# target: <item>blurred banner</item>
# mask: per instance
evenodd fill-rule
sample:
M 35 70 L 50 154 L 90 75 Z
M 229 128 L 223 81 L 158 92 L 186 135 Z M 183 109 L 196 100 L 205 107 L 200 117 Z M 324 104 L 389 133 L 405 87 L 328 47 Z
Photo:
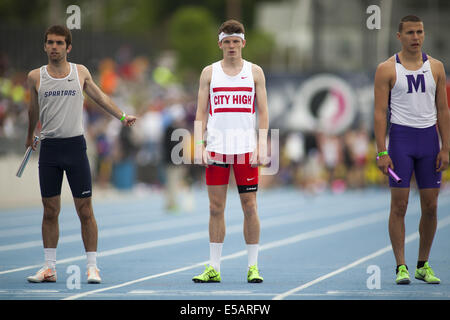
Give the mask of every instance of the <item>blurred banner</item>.
M 333 74 L 329 73 L 306 74 L 292 75 L 287 74 L 271 75 L 267 76 L 267 87 L 270 110 L 271 128 L 279 128 L 281 132 L 291 131 L 314 132 L 321 132 L 334 135 L 343 134 L 347 129 L 364 127 L 367 131 L 372 129 L 373 91 L 373 75 L 366 73 Z

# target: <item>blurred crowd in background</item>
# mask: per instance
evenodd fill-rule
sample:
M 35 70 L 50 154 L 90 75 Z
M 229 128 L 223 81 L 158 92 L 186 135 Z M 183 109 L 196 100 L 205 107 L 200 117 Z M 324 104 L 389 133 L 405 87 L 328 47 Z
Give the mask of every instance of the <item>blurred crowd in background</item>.
M 177 82 L 169 69 L 158 65 L 152 67 L 147 57 L 132 57 L 120 49 L 115 57 L 101 60 L 96 70 L 91 70 L 96 82 L 126 113 L 138 115 L 138 122 L 134 128 L 123 127 L 121 123 L 107 114 L 93 102 L 89 98 L 85 98 L 84 121 L 93 178 L 98 187 L 113 187 L 124 190 L 131 189 L 138 185 L 150 185 L 156 188 L 168 188 L 173 179 L 176 189 L 194 185 L 204 186 L 204 168 L 194 164 L 174 165 L 171 159 L 171 151 L 176 144 L 183 143 L 186 148 L 193 148 L 193 141 L 171 140 L 171 133 L 179 127 L 191 131 L 193 140 L 193 130 L 196 108 L 196 91 L 187 89 Z M 332 135 L 319 132 L 281 131 L 279 142 L 279 172 L 275 175 L 261 177 L 261 188 L 291 185 L 315 194 L 329 190 L 336 192 L 342 192 L 349 188 L 353 189 L 374 186 L 387 186 L 387 180 L 377 169 L 374 157 L 376 153 L 372 133 L 362 126 L 347 129 L 343 134 Z M 8 140 L 17 142 L 14 148 L 2 149 L 2 156 L 12 152 L 19 154 L 23 151 L 28 120 L 27 107 L 29 96 L 26 84 L 26 71 L 8 73 L 6 57 L 2 57 L 0 80 L 0 138 L 4 141 Z M 449 178 L 446 173 L 445 180 Z

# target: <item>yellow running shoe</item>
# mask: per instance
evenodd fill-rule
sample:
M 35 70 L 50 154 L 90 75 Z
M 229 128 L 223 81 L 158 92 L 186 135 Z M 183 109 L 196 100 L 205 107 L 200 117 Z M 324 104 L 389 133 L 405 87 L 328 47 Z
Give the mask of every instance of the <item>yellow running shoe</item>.
M 249 267 L 247 278 L 248 282 L 251 283 L 259 283 L 263 282 L 263 277 L 260 276 L 259 271 L 257 265 L 252 265 L 254 266 Z
M 410 279 L 408 270 L 406 266 L 404 265 L 400 265 L 398 268 L 397 276 L 396 279 L 396 283 L 399 284 L 408 284 L 410 283 Z
M 435 276 L 433 271 L 428 262 L 425 262 L 424 266 L 420 268 L 417 268 L 415 272 L 415 278 L 423 281 L 430 284 L 440 284 L 440 279 Z
M 197 283 L 217 282 L 221 282 L 220 272 L 218 272 L 211 266 L 206 266 L 204 272 L 199 275 L 192 278 L 193 281 Z

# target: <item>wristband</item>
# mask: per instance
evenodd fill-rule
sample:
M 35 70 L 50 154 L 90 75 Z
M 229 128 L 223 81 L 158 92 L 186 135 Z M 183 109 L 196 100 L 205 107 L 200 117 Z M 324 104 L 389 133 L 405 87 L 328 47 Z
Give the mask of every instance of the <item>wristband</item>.
M 377 155 L 377 157 L 381 157 L 385 155 L 388 155 L 388 151 L 381 151 L 383 152 L 379 152 Z
M 121 116 L 120 121 L 123 121 L 125 119 L 126 115 L 125 113 L 122 113 L 122 118 Z
M 203 140 L 198 140 L 200 141 L 196 141 L 196 145 L 200 145 L 205 143 L 205 141 Z

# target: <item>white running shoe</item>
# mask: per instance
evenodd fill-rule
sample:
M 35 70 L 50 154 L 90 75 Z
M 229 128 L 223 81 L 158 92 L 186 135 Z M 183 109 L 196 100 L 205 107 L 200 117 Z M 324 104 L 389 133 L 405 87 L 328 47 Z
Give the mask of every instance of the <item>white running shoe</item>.
M 57 278 L 56 269 L 45 266 L 38 271 L 35 275 L 27 277 L 28 281 L 33 283 L 50 282 L 56 282 Z
M 95 284 L 101 283 L 101 278 L 99 274 L 99 270 L 100 271 L 97 267 L 93 266 L 89 266 L 87 272 L 87 279 L 88 283 L 97 283 Z

